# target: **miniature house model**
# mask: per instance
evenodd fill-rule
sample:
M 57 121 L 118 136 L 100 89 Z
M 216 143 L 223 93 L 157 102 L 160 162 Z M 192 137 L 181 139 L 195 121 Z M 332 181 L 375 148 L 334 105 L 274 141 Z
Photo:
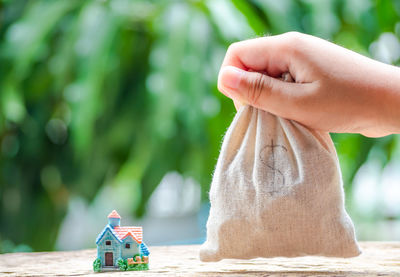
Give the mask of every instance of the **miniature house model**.
M 131 264 L 135 263 L 148 264 L 148 258 L 149 252 L 146 245 L 142 241 L 143 236 L 142 227 L 120 227 L 121 216 L 114 210 L 108 216 L 108 223 L 103 230 L 98 236 L 96 240 L 97 248 L 97 257 L 101 264 L 101 268 L 105 269 L 107 268 L 111 269 L 119 267 L 121 260 Z

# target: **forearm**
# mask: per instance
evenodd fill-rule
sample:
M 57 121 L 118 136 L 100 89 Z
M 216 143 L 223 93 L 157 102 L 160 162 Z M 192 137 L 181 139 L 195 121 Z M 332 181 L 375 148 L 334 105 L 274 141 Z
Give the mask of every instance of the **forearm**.
M 400 68 L 390 65 L 380 63 L 375 70 L 376 76 L 373 80 L 375 83 L 374 87 L 375 91 L 375 97 L 372 106 L 375 110 L 376 118 L 376 136 L 381 136 L 400 133 Z

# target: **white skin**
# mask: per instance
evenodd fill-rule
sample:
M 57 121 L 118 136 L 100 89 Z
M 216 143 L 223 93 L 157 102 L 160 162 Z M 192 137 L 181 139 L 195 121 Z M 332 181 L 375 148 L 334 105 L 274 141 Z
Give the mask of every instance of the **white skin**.
M 253 39 L 235 43 L 229 47 L 219 73 L 218 87 L 221 92 L 233 100 L 237 109 L 245 103 L 282 117 L 294 120 L 315 130 L 340 133 L 360 133 L 366 136 L 379 137 L 395 133 L 400 133 L 400 69 L 374 60 L 319 38 L 295 32 L 291 32 L 280 35 Z M 291 83 L 282 81 L 279 77 L 288 71 L 295 81 Z

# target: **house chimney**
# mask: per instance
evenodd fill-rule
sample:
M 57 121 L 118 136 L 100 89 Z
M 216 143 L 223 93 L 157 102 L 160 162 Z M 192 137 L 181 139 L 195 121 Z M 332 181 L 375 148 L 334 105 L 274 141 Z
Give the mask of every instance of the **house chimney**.
M 120 226 L 120 221 L 121 217 L 120 216 L 117 212 L 118 211 L 114 210 L 108 215 L 108 222 L 111 227 Z

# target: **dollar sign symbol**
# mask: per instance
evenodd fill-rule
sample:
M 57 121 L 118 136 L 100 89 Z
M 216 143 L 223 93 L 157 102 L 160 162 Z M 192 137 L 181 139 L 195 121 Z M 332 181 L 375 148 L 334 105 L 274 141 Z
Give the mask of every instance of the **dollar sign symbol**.
M 276 191 L 275 180 L 276 174 L 280 174 L 282 178 L 282 182 L 280 187 L 285 185 L 285 177 L 281 171 L 276 167 L 275 162 L 275 150 L 281 149 L 282 150 L 286 152 L 287 152 L 286 146 L 275 144 L 274 143 L 273 139 L 271 139 L 271 144 L 263 147 L 260 152 L 260 158 L 261 162 L 265 165 L 271 170 L 272 170 L 273 175 L 272 182 L 272 187 L 271 191 L 269 191 L 270 195 L 273 195 L 279 191 L 277 189 Z M 272 160 L 271 164 L 263 159 L 263 152 L 269 148 L 271 149 L 271 154 Z

